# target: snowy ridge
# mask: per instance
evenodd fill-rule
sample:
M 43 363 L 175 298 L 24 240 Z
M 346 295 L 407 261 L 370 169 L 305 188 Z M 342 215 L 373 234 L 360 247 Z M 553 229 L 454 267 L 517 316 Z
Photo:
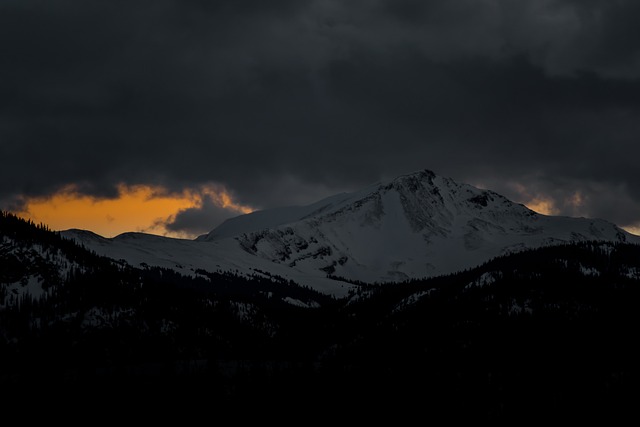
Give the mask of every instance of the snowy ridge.
M 338 276 L 353 281 L 373 282 L 394 281 L 445 274 L 473 267 L 494 257 L 540 246 L 591 240 L 622 242 L 640 242 L 640 237 L 632 235 L 605 220 L 547 216 L 539 214 L 494 192 L 459 183 L 426 170 L 398 177 L 390 182 L 374 184 L 358 192 L 333 196 L 308 206 L 273 209 L 240 216 L 227 221 L 213 231 L 194 240 L 173 239 L 130 232 L 109 240 L 75 230 L 63 233 L 99 253 L 137 265 L 143 263 L 179 269 L 187 273 L 199 268 L 210 271 L 222 270 L 249 273 L 255 269 L 269 272 L 328 293 L 344 296 L 351 286 L 347 282 L 332 280 Z
M 278 208 L 268 210 L 258 211 L 248 214 L 239 216 L 229 219 L 219 226 L 207 234 L 198 237 L 196 241 L 212 241 L 227 237 L 233 237 L 241 233 L 254 232 L 270 228 L 274 228 L 289 223 L 295 222 L 309 216 L 320 213 L 340 204 L 349 198 L 349 194 L 344 193 L 329 197 L 308 206 L 297 206 Z
M 38 243 L 30 245 L 26 245 L 7 236 L 0 236 L 0 253 L 9 268 L 7 270 L 15 269 L 16 265 L 21 265 L 20 274 L 13 277 L 4 277 L 4 281 L 0 282 L 0 309 L 13 306 L 19 306 L 23 298 L 30 298 L 37 300 L 54 292 L 57 284 L 69 275 L 72 270 L 83 271 L 82 266 L 76 262 L 68 258 L 58 249 Z

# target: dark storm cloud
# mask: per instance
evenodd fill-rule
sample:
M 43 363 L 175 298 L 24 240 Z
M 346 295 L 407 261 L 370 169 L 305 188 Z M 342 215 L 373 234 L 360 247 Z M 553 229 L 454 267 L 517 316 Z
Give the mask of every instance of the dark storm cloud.
M 202 205 L 196 208 L 188 208 L 180 211 L 173 217 L 168 220 L 165 225 L 166 229 L 171 232 L 182 232 L 191 235 L 200 235 L 211 231 L 211 224 L 219 224 L 229 218 L 239 215 L 240 214 L 223 208 L 210 197 L 204 197 L 202 201 Z
M 258 207 L 310 202 L 335 191 L 353 190 L 378 180 L 424 168 L 467 182 L 480 182 L 521 202 L 525 196 L 511 184 L 518 183 L 553 198 L 561 213 L 604 217 L 623 225 L 640 222 L 640 169 L 636 166 L 640 151 L 640 37 L 635 19 L 640 12 L 637 1 L 534 0 L 514 2 L 502 0 L 254 1 L 118 1 L 108 2 L 15 0 L 0 3 L 0 197 L 6 205 L 18 195 L 44 195 L 71 183 L 87 194 L 115 197 L 117 183 L 162 185 L 174 191 L 215 181 L 237 194 L 238 202 Z M 211 204 L 200 210 L 181 213 L 170 226 L 177 230 L 211 229 L 220 218 Z M 568 202 L 578 191 L 584 196 L 580 207 Z

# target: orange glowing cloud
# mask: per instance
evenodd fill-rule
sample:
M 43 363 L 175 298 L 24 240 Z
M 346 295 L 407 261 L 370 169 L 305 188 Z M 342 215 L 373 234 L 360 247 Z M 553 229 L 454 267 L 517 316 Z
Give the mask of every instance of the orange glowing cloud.
M 163 226 L 181 210 L 202 207 L 204 197 L 209 197 L 216 205 L 235 214 L 252 212 L 253 208 L 235 203 L 230 194 L 221 186 L 204 186 L 179 193 L 171 193 L 162 187 L 141 185 L 133 186 L 119 185 L 118 190 L 118 197 L 111 199 L 98 198 L 81 194 L 72 186 L 47 197 L 25 199 L 22 211 L 15 213 L 39 223 L 43 223 L 55 230 L 63 230 L 72 228 L 87 229 L 106 237 L 111 237 L 129 231 L 145 232 L 175 237 L 196 237 L 172 232 Z
M 531 200 L 525 204 L 528 208 L 538 213 L 545 215 L 553 215 L 557 213 L 553 200 L 545 198 L 538 197 Z
M 634 226 L 628 226 L 620 227 L 632 234 L 640 236 L 640 224 L 638 224 Z
M 534 195 L 530 193 L 527 187 L 519 183 L 510 183 L 509 185 L 518 193 L 522 196 L 520 197 L 525 200 L 523 204 L 530 209 L 538 213 L 545 215 L 555 215 L 559 212 L 555 205 L 554 199 L 538 194 Z

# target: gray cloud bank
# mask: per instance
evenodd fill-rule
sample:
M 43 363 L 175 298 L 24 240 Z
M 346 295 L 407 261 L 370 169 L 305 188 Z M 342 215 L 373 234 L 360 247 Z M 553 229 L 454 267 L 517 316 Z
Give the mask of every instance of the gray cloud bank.
M 21 195 L 45 195 L 71 183 L 87 194 L 114 198 L 118 183 L 161 185 L 176 191 L 210 182 L 222 184 L 242 203 L 261 208 L 310 202 L 335 192 L 353 190 L 379 180 L 425 168 L 463 182 L 480 183 L 520 202 L 530 193 L 552 198 L 560 214 L 603 217 L 624 226 L 640 222 L 640 27 L 640 1 L 519 0 L 392 0 L 360 1 L 316 0 L 236 1 L 172 0 L 82 1 L 4 0 L 0 7 L 0 205 L 9 206 Z M 168 227 L 176 231 L 202 230 L 215 227 L 225 213 L 208 201 L 201 210 L 182 213 Z M 579 192 L 581 203 L 568 202 Z

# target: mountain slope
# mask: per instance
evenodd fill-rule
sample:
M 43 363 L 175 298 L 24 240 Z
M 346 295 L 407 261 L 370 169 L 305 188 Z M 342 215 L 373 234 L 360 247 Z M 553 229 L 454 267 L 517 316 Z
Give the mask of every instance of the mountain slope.
M 410 421 L 419 416 L 450 421 L 549 421 L 625 421 L 637 412 L 640 347 L 636 333 L 640 315 L 640 245 L 594 241 L 550 246 L 498 257 L 472 269 L 449 275 L 396 283 L 354 285 L 345 298 L 334 299 L 265 274 L 246 279 L 234 274 L 195 272 L 192 278 L 161 268 L 137 268 L 92 253 L 55 233 L 9 216 L 0 215 L 0 377 L 2 401 L 15 410 L 17 404 L 32 410 L 34 391 L 41 391 L 39 407 L 66 408 L 71 403 L 104 411 L 104 402 L 125 403 L 146 417 L 162 408 L 174 408 L 181 418 L 184 414 L 236 416 L 250 406 L 263 418 L 270 410 L 281 420 L 283 411 L 326 416 L 328 422 L 346 414 L 360 420 L 379 420 L 381 416 Z M 44 285 L 39 289 L 30 287 L 31 277 Z M 54 384 L 56 393 L 47 393 Z
M 235 237 L 246 251 L 259 257 L 307 271 L 322 270 L 335 275 L 362 281 L 395 281 L 447 273 L 474 266 L 490 258 L 522 249 L 563 242 L 590 240 L 633 241 L 632 236 L 612 224 L 602 220 L 550 217 L 538 214 L 493 192 L 459 184 L 450 179 L 438 176 L 429 171 L 422 171 L 361 191 L 288 224 L 258 231 L 247 231 Z M 216 240 L 215 230 L 208 236 L 208 240 Z
M 138 268 L 91 252 L 54 232 L 0 211 L 0 383 L 5 385 L 16 380 L 19 384 L 30 378 L 46 379 L 50 375 L 73 374 L 76 369 L 86 369 L 92 375 L 129 365 L 132 372 L 152 369 L 155 363 L 165 363 L 179 369 L 182 362 L 205 357 L 273 357 L 271 339 L 282 345 L 289 340 L 296 344 L 285 344 L 290 354 L 307 352 L 300 336 L 317 335 L 315 318 L 319 309 L 333 305 L 335 299 L 280 278 L 255 274 L 247 278 L 229 273 L 222 274 L 198 271 L 192 276 L 184 276 L 172 270 L 155 267 Z
M 582 242 L 528 250 L 494 259 L 474 269 L 436 278 L 363 288 L 362 295 L 354 296 L 349 304 L 359 336 L 340 347 L 336 356 L 345 365 L 365 365 L 361 380 L 385 368 L 385 374 L 379 373 L 364 393 L 373 400 L 382 388 L 393 389 L 397 401 L 410 402 L 420 408 L 424 402 L 434 403 L 448 417 L 461 417 L 476 422 L 480 419 L 509 420 L 521 418 L 536 422 L 585 420 L 621 423 L 636 406 L 640 369 L 637 362 L 640 352 L 637 328 L 640 316 L 637 306 L 640 301 L 640 245 L 624 243 Z M 419 394 L 398 385 L 413 383 Z
M 494 192 L 459 183 L 426 170 L 396 178 L 389 182 L 372 185 L 358 192 L 333 196 L 308 206 L 266 210 L 230 219 L 208 234 L 191 241 L 128 233 L 112 239 L 101 239 L 74 231 L 64 233 L 97 252 L 116 258 L 124 258 L 136 265 L 143 263 L 181 269 L 230 270 L 249 271 L 256 269 L 267 271 L 339 296 L 348 291 L 349 285 L 329 278 L 368 282 L 403 281 L 408 279 L 446 274 L 473 267 L 494 257 L 530 248 L 563 243 L 592 240 L 626 242 L 640 242 L 640 237 L 634 236 L 605 220 L 541 215 Z

